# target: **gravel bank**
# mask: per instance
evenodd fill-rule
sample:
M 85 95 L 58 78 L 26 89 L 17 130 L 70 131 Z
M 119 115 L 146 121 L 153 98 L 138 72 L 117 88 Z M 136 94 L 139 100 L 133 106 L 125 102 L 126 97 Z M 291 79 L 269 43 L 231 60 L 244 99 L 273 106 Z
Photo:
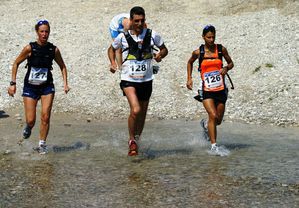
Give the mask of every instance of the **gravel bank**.
M 6 91 L 10 78 L 11 66 L 15 58 L 25 45 L 35 39 L 34 25 L 38 19 L 46 18 L 50 21 L 52 32 L 49 40 L 59 47 L 69 70 L 69 84 L 72 89 L 68 95 L 63 94 L 61 78 L 58 66 L 54 66 L 54 76 L 57 90 L 53 111 L 58 112 L 64 112 L 86 114 L 99 120 L 126 119 L 128 112 L 128 105 L 119 88 L 119 75 L 109 73 L 107 51 L 111 40 L 108 33 L 109 22 L 115 14 L 128 11 L 135 5 L 141 5 L 146 9 L 148 26 L 161 34 L 169 50 L 169 54 L 160 65 L 160 71 L 155 80 L 153 94 L 148 114 L 148 119 L 175 119 L 179 118 L 196 119 L 205 115 L 202 105 L 193 99 L 197 86 L 191 92 L 185 87 L 186 79 L 186 63 L 192 51 L 196 49 L 202 42 L 201 35 L 202 28 L 209 23 L 215 25 L 217 32 L 217 42 L 223 44 L 228 50 L 235 64 L 235 68 L 230 73 L 236 88 L 230 92 L 225 119 L 235 121 L 260 124 L 269 123 L 276 125 L 299 126 L 299 64 L 298 49 L 299 35 L 298 1 L 276 1 L 272 0 L 243 2 L 239 0 L 227 1 L 207 1 L 203 0 L 197 1 L 136 1 L 134 5 L 127 1 L 66 0 L 62 2 L 56 0 L 43 2 L 43 6 L 36 0 L 2 0 L 0 6 L 0 42 L 2 50 L 0 52 L 0 68 L 2 75 L 0 86 L 0 110 L 20 107 L 22 103 L 21 93 L 23 78 L 26 71 L 24 63 L 20 66 L 18 76 L 18 88 L 15 98 L 9 98 Z M 198 75 L 194 70 L 194 81 Z

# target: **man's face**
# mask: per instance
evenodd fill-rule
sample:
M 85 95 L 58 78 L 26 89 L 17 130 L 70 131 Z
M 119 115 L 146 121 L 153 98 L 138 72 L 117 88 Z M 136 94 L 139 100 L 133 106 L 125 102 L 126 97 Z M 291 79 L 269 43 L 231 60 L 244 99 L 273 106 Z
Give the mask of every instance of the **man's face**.
M 145 23 L 145 16 L 143 15 L 135 15 L 134 13 L 133 18 L 132 20 L 131 18 L 132 24 L 132 28 L 135 32 L 140 33 L 141 33 L 144 27 Z

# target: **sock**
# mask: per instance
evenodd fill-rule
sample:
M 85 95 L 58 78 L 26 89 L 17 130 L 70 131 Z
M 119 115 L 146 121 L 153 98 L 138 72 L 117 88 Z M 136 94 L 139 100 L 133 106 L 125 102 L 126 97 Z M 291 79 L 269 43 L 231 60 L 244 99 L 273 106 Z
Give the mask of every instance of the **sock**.
M 46 141 L 44 140 L 39 140 L 39 146 L 45 145 L 46 143 Z
M 211 144 L 211 148 L 215 147 L 215 146 L 218 144 L 215 143 Z

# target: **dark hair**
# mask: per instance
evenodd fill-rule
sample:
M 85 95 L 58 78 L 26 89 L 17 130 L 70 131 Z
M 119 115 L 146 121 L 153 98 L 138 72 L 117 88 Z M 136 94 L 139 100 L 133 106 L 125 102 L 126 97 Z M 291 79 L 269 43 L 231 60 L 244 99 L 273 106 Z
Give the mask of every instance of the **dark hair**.
M 36 23 L 35 28 L 35 30 L 38 31 L 39 27 L 42 25 L 47 25 L 50 31 L 50 26 L 48 21 L 46 20 L 40 20 Z
M 133 19 L 133 16 L 136 15 L 141 15 L 145 16 L 145 12 L 143 8 L 139 6 L 137 6 L 133 7 L 130 11 L 130 18 Z
M 212 32 L 215 36 L 216 33 L 216 31 L 215 27 L 209 24 L 210 25 L 207 25 L 204 27 L 202 35 L 205 36 L 208 32 Z

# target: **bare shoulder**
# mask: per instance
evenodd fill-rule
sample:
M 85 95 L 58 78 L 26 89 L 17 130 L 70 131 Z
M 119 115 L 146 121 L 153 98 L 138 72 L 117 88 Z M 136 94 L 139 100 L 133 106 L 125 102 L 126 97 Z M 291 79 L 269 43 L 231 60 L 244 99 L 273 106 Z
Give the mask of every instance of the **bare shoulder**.
M 222 47 L 222 53 L 224 54 L 228 54 L 227 48 L 223 46 Z
M 192 53 L 192 57 L 197 57 L 195 58 L 199 57 L 200 53 L 200 50 L 198 49 L 194 50 Z
M 60 54 L 60 51 L 58 47 L 56 45 L 55 50 L 55 54 Z
M 32 49 L 30 44 L 26 45 L 23 49 L 24 52 L 29 53 L 30 53 Z

